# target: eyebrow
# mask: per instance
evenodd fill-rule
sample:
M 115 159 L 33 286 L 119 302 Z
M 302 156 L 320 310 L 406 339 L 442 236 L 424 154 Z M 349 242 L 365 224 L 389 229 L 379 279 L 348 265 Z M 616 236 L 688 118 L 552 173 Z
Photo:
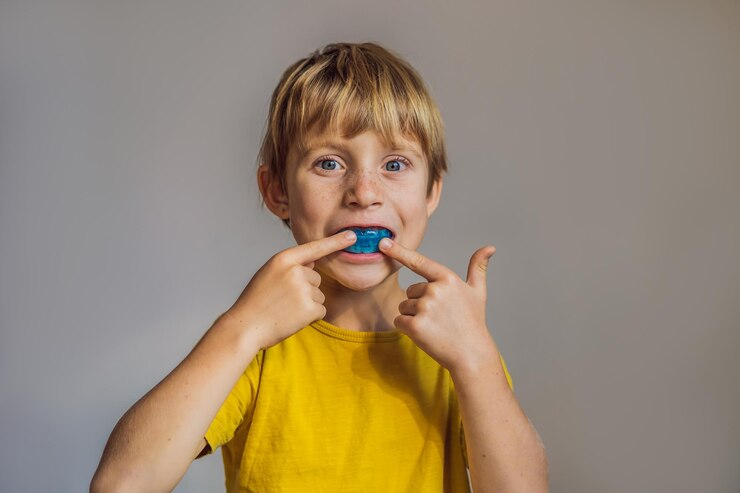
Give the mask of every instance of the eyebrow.
M 301 155 L 301 159 L 305 158 L 310 153 L 322 148 L 339 150 L 343 152 L 350 153 L 350 149 L 340 142 L 329 140 L 322 140 L 320 141 L 312 142 Z M 392 152 L 406 152 L 415 155 L 418 159 L 423 160 L 422 155 L 414 149 L 409 147 L 400 147 L 398 148 L 394 148 L 388 149 Z
M 302 153 L 301 158 L 305 157 L 310 153 L 319 149 L 324 149 L 322 148 L 339 150 L 343 152 L 349 152 L 349 148 L 341 143 L 327 140 L 313 142 L 307 146 L 304 152 Z

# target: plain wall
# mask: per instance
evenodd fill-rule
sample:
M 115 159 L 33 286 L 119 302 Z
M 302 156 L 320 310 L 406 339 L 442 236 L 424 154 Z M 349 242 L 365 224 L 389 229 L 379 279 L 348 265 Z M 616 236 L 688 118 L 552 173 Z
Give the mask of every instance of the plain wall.
M 420 251 L 464 276 L 473 251 L 488 243 L 497 247 L 488 276 L 488 324 L 511 372 L 516 395 L 547 446 L 552 492 L 739 492 L 740 488 L 740 307 L 740 3 L 713 1 L 644 1 L 354 2 L 140 1 L 1 1 L 0 11 L 0 492 L 86 490 L 111 430 L 122 414 L 182 360 L 215 318 L 233 303 L 253 274 L 271 255 L 296 243 L 277 218 L 260 208 L 253 170 L 271 93 L 285 66 L 332 41 L 376 41 L 404 55 L 426 79 L 445 119 L 450 167 L 442 197 Z M 177 492 L 220 491 L 223 480 L 220 452 L 195 462 L 177 488 Z M 403 286 L 421 280 L 404 268 Z

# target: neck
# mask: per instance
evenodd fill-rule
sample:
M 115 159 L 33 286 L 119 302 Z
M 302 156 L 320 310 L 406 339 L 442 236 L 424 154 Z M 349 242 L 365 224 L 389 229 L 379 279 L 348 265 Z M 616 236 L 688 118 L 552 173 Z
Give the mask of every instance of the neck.
M 347 288 L 333 280 L 322 277 L 320 288 L 325 296 L 324 305 L 326 309 L 324 320 L 339 327 L 350 330 L 379 332 L 384 331 L 396 330 L 393 323 L 394 318 L 399 315 L 398 306 L 406 297 L 406 293 L 400 286 L 398 282 L 398 270 L 380 284 L 364 291 L 354 291 Z

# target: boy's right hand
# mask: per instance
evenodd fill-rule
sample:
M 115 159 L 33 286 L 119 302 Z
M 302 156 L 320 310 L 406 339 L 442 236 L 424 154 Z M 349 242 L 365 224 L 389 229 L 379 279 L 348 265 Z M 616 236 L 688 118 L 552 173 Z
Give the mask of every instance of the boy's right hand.
M 251 330 L 261 349 L 265 349 L 278 343 L 314 321 L 321 319 L 327 314 L 323 304 L 325 297 L 319 287 L 321 280 L 320 274 L 313 270 L 314 262 L 333 252 L 343 250 L 356 242 L 356 237 L 348 238 L 346 230 L 331 236 L 292 247 L 277 253 L 266 262 L 255 274 L 232 307 L 224 315 L 231 321 L 244 326 L 245 330 Z

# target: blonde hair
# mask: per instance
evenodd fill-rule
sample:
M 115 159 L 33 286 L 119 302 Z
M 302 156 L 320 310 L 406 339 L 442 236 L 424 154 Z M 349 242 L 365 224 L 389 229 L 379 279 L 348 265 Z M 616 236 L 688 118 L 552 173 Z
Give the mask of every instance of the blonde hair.
M 438 108 L 423 80 L 413 67 L 397 54 L 373 42 L 359 43 L 331 43 L 292 64 L 283 73 L 271 99 L 265 132 L 260 149 L 257 165 L 267 165 L 271 181 L 277 179 L 286 192 L 286 164 L 291 145 L 301 154 L 307 146 L 306 136 L 312 129 L 322 133 L 328 126 L 348 139 L 368 129 L 377 132 L 385 145 L 398 147 L 395 136 L 399 135 L 417 138 L 429 166 L 427 194 L 447 170 L 447 160 L 444 139 L 444 125 Z M 290 229 L 289 219 L 283 223 Z

